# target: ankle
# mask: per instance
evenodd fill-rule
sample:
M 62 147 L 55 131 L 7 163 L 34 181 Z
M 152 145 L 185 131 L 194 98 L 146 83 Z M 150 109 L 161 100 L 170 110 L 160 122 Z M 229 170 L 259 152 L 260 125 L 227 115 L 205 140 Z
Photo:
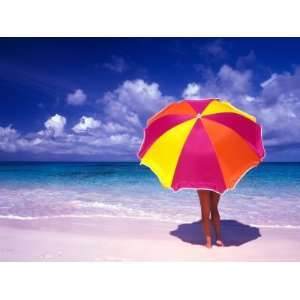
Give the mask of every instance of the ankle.
M 207 244 L 211 244 L 212 242 L 211 236 L 206 236 L 206 242 Z

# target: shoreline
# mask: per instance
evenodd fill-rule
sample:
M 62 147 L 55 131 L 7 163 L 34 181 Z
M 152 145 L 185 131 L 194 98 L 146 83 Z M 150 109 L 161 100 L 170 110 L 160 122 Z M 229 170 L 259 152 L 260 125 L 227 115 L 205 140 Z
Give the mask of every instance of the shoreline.
M 8 215 L 0 215 L 0 224 L 2 220 L 7 220 L 26 221 L 60 219 L 97 219 L 101 218 L 116 219 L 130 219 L 140 221 L 150 221 L 162 223 L 169 223 L 180 224 L 184 222 L 183 220 L 179 221 L 171 221 L 168 219 L 154 219 L 151 217 L 147 217 L 143 216 L 143 217 L 138 216 L 122 215 L 116 216 L 118 215 L 104 214 L 68 214 L 64 215 L 60 215 L 30 216 Z M 300 225 L 293 225 L 289 224 L 285 225 L 279 224 L 253 224 L 249 223 L 248 226 L 256 227 L 260 228 L 279 229 L 300 229 Z
M 203 241 L 202 227 L 199 221 L 178 224 L 174 222 L 149 220 L 130 217 L 63 217 L 39 219 L 20 219 L 0 218 L 0 261 L 300 261 L 300 228 L 275 228 L 257 227 L 241 223 L 234 220 L 222 220 L 223 239 L 226 247 L 220 248 L 215 246 L 211 249 L 207 249 L 201 245 Z

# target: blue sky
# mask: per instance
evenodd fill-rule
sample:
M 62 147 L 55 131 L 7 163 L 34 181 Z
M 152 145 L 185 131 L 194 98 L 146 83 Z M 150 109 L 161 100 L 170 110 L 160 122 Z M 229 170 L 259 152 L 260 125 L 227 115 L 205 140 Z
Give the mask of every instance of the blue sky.
M 169 102 L 186 98 L 196 98 L 215 97 L 231 101 L 234 105 L 255 115 L 262 125 L 267 156 L 266 161 L 300 161 L 300 39 L 296 38 L 97 38 L 87 38 L 0 38 L 0 160 L 136 160 L 136 154 L 142 138 L 146 119 Z

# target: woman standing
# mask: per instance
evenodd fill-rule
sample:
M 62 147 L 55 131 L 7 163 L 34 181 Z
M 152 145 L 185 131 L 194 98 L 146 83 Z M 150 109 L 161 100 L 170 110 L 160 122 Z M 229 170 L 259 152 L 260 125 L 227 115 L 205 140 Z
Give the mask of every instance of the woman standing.
M 206 248 L 212 248 L 212 242 L 210 226 L 210 216 L 211 220 L 216 236 L 216 245 L 220 247 L 224 246 L 221 236 L 221 228 L 220 215 L 218 209 L 218 205 L 220 197 L 220 194 L 210 190 L 197 190 L 200 202 L 201 207 L 202 223 L 206 240 Z

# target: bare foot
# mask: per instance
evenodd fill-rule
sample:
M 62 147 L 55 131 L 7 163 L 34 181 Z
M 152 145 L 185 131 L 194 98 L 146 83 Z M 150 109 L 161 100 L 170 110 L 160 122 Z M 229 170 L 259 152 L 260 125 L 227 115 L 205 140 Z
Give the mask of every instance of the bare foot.
M 212 248 L 212 244 L 210 243 L 206 243 L 204 246 L 209 249 Z
M 217 240 L 216 243 L 217 246 L 220 247 L 224 247 L 224 243 L 220 240 Z
M 211 237 L 209 236 L 206 237 L 206 242 L 205 247 L 209 249 L 212 248 L 212 244 Z

